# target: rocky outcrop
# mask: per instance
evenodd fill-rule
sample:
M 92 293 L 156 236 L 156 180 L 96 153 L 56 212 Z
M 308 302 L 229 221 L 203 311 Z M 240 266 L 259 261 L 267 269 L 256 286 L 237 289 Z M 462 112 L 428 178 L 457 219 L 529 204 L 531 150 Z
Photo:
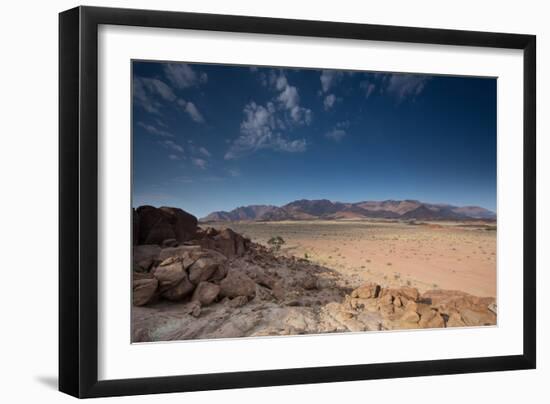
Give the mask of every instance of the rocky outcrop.
M 196 217 L 178 208 L 166 207 L 157 208 L 150 206 L 142 206 L 133 210 L 133 239 L 135 260 L 141 261 L 141 257 L 137 257 L 140 253 L 140 247 L 146 245 L 151 247 L 141 249 L 145 252 L 149 252 L 152 248 L 159 249 L 177 248 L 183 245 L 194 245 L 219 252 L 228 258 L 243 256 L 252 242 L 229 228 L 219 230 L 212 228 L 202 229 L 198 226 Z M 151 267 L 152 261 L 139 264 L 145 272 Z M 169 256 L 175 250 L 167 250 L 161 260 Z
M 250 244 L 250 241 L 239 234 L 228 228 L 223 229 L 219 231 L 213 228 L 209 228 L 208 230 L 198 235 L 197 243 L 203 247 L 209 249 L 219 251 L 227 257 L 230 258 L 244 255 Z
M 420 294 L 416 288 L 407 287 L 395 288 L 381 288 L 377 285 L 368 284 L 354 290 L 345 300 L 340 307 L 340 310 L 348 310 L 352 317 L 361 322 L 362 315 L 366 312 L 376 314 L 368 320 L 378 322 L 378 329 L 438 328 L 462 326 L 484 326 L 496 324 L 496 315 L 492 309 L 496 304 L 494 298 L 481 298 L 461 292 L 444 290 L 433 290 Z M 372 293 L 376 288 L 380 290 L 378 294 Z
M 155 244 L 160 245 L 167 240 L 176 240 L 176 242 L 184 242 L 190 240 L 195 236 L 197 229 L 197 218 L 194 216 L 178 208 L 166 207 L 156 208 L 152 206 L 142 206 L 133 211 L 133 232 L 135 245 L 148 244 Z

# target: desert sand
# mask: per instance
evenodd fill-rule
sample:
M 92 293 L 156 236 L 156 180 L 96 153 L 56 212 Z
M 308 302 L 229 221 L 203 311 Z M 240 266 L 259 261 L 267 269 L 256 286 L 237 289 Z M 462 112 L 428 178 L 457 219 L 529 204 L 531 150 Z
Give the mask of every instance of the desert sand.
M 337 270 L 357 286 L 365 282 L 376 282 L 390 286 L 409 285 L 424 291 L 434 289 L 444 289 L 457 290 L 479 296 L 497 297 L 496 226 L 488 223 L 434 222 L 413 224 L 404 222 L 362 220 L 358 221 L 314 221 L 251 222 L 231 222 L 230 227 L 255 242 L 266 245 L 269 238 L 277 235 L 283 237 L 286 242 L 280 252 L 307 259 L 315 263 Z M 227 227 L 228 223 L 211 224 L 219 228 Z

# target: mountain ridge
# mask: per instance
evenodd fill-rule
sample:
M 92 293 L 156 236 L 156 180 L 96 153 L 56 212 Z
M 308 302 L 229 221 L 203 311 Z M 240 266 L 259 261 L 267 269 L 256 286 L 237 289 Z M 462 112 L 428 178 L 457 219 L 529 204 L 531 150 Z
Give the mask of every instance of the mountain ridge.
M 232 221 L 267 221 L 290 220 L 341 219 L 373 219 L 371 218 L 418 220 L 496 220 L 496 214 L 490 210 L 477 206 L 456 206 L 448 204 L 440 204 L 428 203 L 410 199 L 404 200 L 362 201 L 353 203 L 335 202 L 325 199 L 310 200 L 306 199 L 299 199 L 281 206 L 269 205 L 250 205 L 238 207 L 230 211 L 215 211 L 200 219 L 201 222 Z

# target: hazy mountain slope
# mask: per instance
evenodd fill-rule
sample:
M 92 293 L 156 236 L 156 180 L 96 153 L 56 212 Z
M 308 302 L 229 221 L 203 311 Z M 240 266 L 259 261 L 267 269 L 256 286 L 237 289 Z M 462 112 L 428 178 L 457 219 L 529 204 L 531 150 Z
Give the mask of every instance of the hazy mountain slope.
M 270 221 L 293 220 L 332 219 L 351 219 L 374 218 L 432 220 L 462 220 L 485 219 L 496 219 L 495 213 L 483 208 L 475 206 L 460 207 L 447 204 L 433 204 L 425 203 L 415 200 L 408 200 L 364 201 L 353 203 L 332 202 L 326 199 L 316 200 L 303 199 L 294 201 L 280 207 L 269 205 L 251 205 L 237 208 L 231 211 L 223 211 L 213 212 L 200 220 L 204 222 L 215 221 Z

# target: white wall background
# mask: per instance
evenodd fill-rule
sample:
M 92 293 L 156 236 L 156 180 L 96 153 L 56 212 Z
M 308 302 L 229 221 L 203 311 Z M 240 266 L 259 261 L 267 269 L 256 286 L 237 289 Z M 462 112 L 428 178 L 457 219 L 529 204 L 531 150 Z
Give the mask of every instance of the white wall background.
M 71 398 L 57 392 L 57 50 L 57 13 L 80 4 L 74 1 L 62 0 L 54 2 L 14 1 L 4 4 L 0 28 L 2 49 L 0 99 L 1 110 L 0 155 L 1 196 L 0 201 L 0 308 L 0 397 L 3 402 L 68 402 Z M 261 1 L 255 0 L 202 0 L 198 3 L 162 0 L 152 2 L 111 0 L 107 1 L 89 1 L 87 5 L 142 8 L 311 19 L 442 28 L 528 33 L 538 35 L 538 207 L 538 369 L 533 371 L 509 372 L 358 382 L 162 395 L 109 399 L 109 401 L 139 403 L 171 402 L 204 403 L 217 402 L 266 403 L 299 402 L 333 403 L 337 400 L 349 401 L 430 403 L 501 402 L 520 402 L 529 397 L 543 397 L 548 395 L 545 383 L 550 379 L 550 349 L 545 342 L 550 340 L 550 325 L 546 321 L 550 290 L 550 275 L 543 270 L 550 264 L 550 234 L 543 228 L 550 225 L 548 210 L 542 208 L 550 204 L 550 190 L 546 173 L 550 170 L 550 161 L 543 161 L 550 142 L 545 135 L 550 131 L 550 118 L 545 113 L 550 107 L 550 78 L 544 73 L 550 71 L 550 27 L 547 22 L 548 11 L 544 2 L 527 0 L 517 2 L 466 0 L 450 3 L 432 0 L 373 2 L 346 0 L 325 3 L 294 0 Z

